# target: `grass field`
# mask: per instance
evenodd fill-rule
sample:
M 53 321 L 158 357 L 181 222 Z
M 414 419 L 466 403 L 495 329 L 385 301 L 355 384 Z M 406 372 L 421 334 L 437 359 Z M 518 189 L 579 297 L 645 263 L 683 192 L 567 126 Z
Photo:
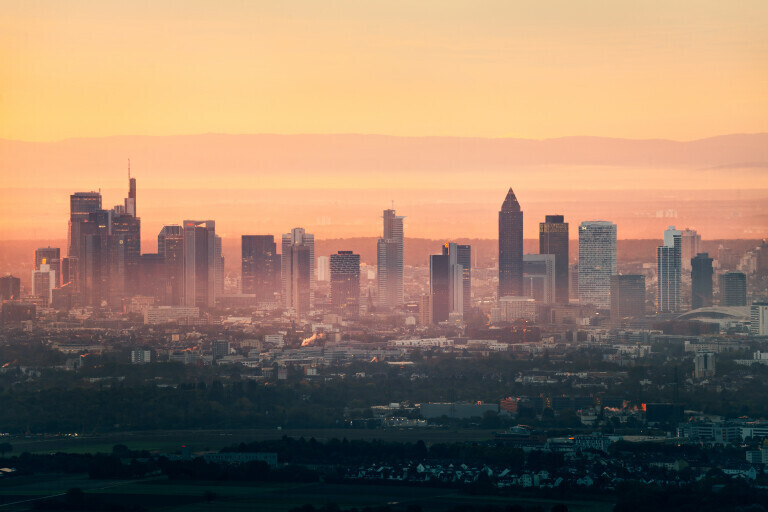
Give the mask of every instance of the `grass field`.
M 145 431 L 110 433 L 95 435 L 84 435 L 76 437 L 52 437 L 47 439 L 33 438 L 12 440 L 13 450 L 12 455 L 28 452 L 33 453 L 53 453 L 57 452 L 76 453 L 110 453 L 114 444 L 123 444 L 132 450 L 142 450 L 166 452 L 177 452 L 183 444 L 192 447 L 193 451 L 216 450 L 238 443 L 274 439 L 278 439 L 284 436 L 314 438 L 322 442 L 333 438 L 362 439 L 368 440 L 379 439 L 390 441 L 413 442 L 420 440 L 427 442 L 480 441 L 492 439 L 492 432 L 488 430 L 390 429 L 292 429 L 288 430 L 266 429 L 247 429 L 245 430 L 209 430 Z
M 32 500 L 50 496 L 62 495 L 70 488 L 79 487 L 89 495 L 97 496 L 105 503 L 118 503 L 122 505 L 136 505 L 152 511 L 177 511 L 181 512 L 252 511 L 284 512 L 304 504 L 320 506 L 334 502 L 342 508 L 393 505 L 400 510 L 411 504 L 419 505 L 424 512 L 441 512 L 462 504 L 490 504 L 502 506 L 511 504 L 542 505 L 547 512 L 554 504 L 565 502 L 572 512 L 610 512 L 613 504 L 601 501 L 564 500 L 528 497 L 471 496 L 452 490 L 417 487 L 331 484 L 249 484 L 210 482 L 169 482 L 163 478 L 147 479 L 139 481 L 92 481 L 83 476 L 61 476 L 53 478 L 33 477 L 12 478 L 0 483 L 0 511 L 18 512 L 31 509 L 35 504 Z M 207 490 L 216 494 L 215 500 L 207 501 L 203 498 Z

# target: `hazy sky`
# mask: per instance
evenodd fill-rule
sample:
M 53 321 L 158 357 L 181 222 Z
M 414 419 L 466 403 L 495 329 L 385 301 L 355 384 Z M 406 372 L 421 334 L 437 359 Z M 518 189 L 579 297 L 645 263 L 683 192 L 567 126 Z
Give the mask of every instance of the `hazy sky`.
M 72 0 L 4 0 L 0 9 L 0 138 L 36 141 L 123 134 L 254 133 L 365 133 L 543 138 L 582 135 L 689 140 L 714 134 L 768 132 L 768 4 L 765 0 L 625 1 L 606 0 L 522 1 L 326 1 L 284 2 L 134 0 L 125 2 Z

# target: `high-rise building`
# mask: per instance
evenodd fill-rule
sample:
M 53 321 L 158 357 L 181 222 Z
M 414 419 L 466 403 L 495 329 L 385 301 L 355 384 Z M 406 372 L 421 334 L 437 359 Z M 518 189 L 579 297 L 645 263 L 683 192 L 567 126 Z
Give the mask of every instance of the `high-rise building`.
M 533 298 L 538 302 L 546 304 L 551 304 L 555 302 L 556 296 L 556 260 L 557 256 L 553 254 L 527 254 L 523 256 L 523 296 Z
M 522 296 L 523 262 L 523 213 L 519 203 L 511 187 L 502 205 L 498 215 L 499 225 L 499 256 L 498 260 L 499 268 L 498 298 L 506 296 Z
M 108 304 L 110 297 L 110 244 L 112 224 L 112 210 L 97 210 L 88 214 L 87 219 L 76 222 L 73 226 L 77 225 L 80 237 L 77 261 L 78 267 L 75 291 L 79 296 L 83 305 L 98 307 Z
M 328 282 L 330 279 L 330 261 L 328 256 L 320 256 L 317 258 L 316 273 L 316 280 L 319 281 Z
M 544 223 L 539 223 L 539 254 L 550 254 L 555 256 L 555 268 L 554 272 L 555 276 L 555 302 L 562 304 L 569 304 L 569 224 L 564 222 L 564 216 L 560 215 L 546 215 Z
M 750 334 L 754 336 L 768 336 L 768 302 L 753 302 L 750 307 Z
M 715 376 L 716 364 L 715 365 L 716 356 L 714 352 L 699 351 L 694 354 L 694 377 L 697 379 L 701 379 Z
M 61 261 L 60 248 L 53 248 L 49 246 L 45 248 L 39 248 L 35 250 L 34 270 L 39 270 L 42 264 L 48 264 L 51 270 L 55 272 L 55 278 L 54 287 L 58 287 L 62 284 L 61 279 Z
M 247 294 L 255 294 L 260 302 L 272 302 L 275 298 L 275 294 L 279 292 L 281 275 L 281 261 L 280 256 L 277 252 L 273 235 L 243 235 L 241 239 L 242 269 L 241 285 L 242 293 Z
M 747 287 L 746 276 L 743 272 L 735 271 L 723 273 L 720 277 L 720 306 L 746 306 L 746 289 Z
M 419 311 L 420 325 L 429 325 L 433 324 L 432 296 L 429 294 L 425 294 L 420 297 L 419 307 Z
M 471 245 L 466 245 L 456 244 L 455 248 L 456 254 L 456 263 L 461 266 L 462 270 L 462 314 L 468 314 L 472 306 L 472 293 L 471 274 L 472 260 Z M 448 251 L 455 250 L 449 246 Z M 444 254 L 447 248 L 444 245 Z
M 338 253 L 330 255 L 330 283 L 331 303 L 334 310 L 344 316 L 358 316 L 360 307 L 360 256 L 350 251 L 338 251 Z
M 645 275 L 623 274 L 610 276 L 611 288 L 611 311 L 610 313 L 611 323 L 615 325 L 621 325 L 622 321 L 629 318 L 641 318 L 645 317 L 646 291 Z
M 216 297 L 220 297 L 224 295 L 225 267 L 225 259 L 223 256 L 222 238 L 216 234 L 214 237 L 214 255 L 215 293 Z
M 183 245 L 184 255 L 183 306 L 205 308 L 215 306 L 216 291 L 216 246 L 215 221 L 211 220 L 202 221 L 184 220 L 183 225 L 184 240 Z
M 394 209 L 388 209 L 383 211 L 383 236 L 377 240 L 377 286 L 378 290 L 377 305 L 382 308 L 389 309 L 401 307 L 404 301 L 403 288 L 403 257 L 404 243 L 403 216 L 397 216 Z
M 700 252 L 701 236 L 696 230 L 687 228 L 681 232 L 681 254 L 682 272 L 686 274 L 692 270 L 692 260 Z
M 80 223 L 88 220 L 90 212 L 91 213 L 102 209 L 102 198 L 100 192 L 95 192 L 76 192 L 70 196 L 70 216 L 68 232 L 68 244 L 67 255 L 70 257 L 79 257 L 79 245 L 81 240 L 80 227 Z
M 109 245 L 111 302 L 116 303 L 119 299 L 132 296 L 137 293 L 141 252 L 140 241 L 140 218 L 129 215 L 112 215 L 111 230 Z
M 298 317 L 306 316 L 314 306 L 314 294 L 315 276 L 314 235 L 305 232 L 304 228 L 294 228 L 291 232 L 282 235 L 282 291 L 283 305 L 285 309 L 291 311 Z
M 11 300 L 20 300 L 20 279 L 11 275 L 0 277 L 0 301 Z
M 607 310 L 610 306 L 610 276 L 617 274 L 617 225 L 608 221 L 585 221 L 580 224 L 579 229 L 578 296 L 581 304 L 591 304 Z
M 471 248 L 467 245 L 459 245 L 455 243 L 445 243 L 442 249 L 442 255 L 430 255 L 430 287 L 432 314 L 432 323 L 438 323 L 449 320 L 450 316 L 462 317 L 465 311 L 465 304 L 469 306 L 469 301 L 464 298 L 465 290 L 471 286 L 471 282 L 467 282 L 469 276 L 465 273 L 464 268 L 460 261 L 470 264 L 471 256 Z
M 692 290 L 692 297 L 691 308 L 695 309 L 712 306 L 713 302 L 713 259 L 709 257 L 708 253 L 698 253 L 695 257 L 690 260 Z
M 47 263 L 42 263 L 39 269 L 32 271 L 32 295 L 44 300 L 46 305 L 50 304 L 52 300 L 52 291 L 55 287 L 55 278 L 56 274 Z
M 664 245 L 657 247 L 657 288 L 656 313 L 675 313 L 680 311 L 681 299 L 681 242 L 682 232 L 671 225 L 664 233 Z
M 164 261 L 164 271 L 162 274 L 165 281 L 164 286 L 163 297 L 160 301 L 161 305 L 180 306 L 184 303 L 184 231 L 182 226 L 178 225 L 165 225 L 158 234 L 158 256 Z

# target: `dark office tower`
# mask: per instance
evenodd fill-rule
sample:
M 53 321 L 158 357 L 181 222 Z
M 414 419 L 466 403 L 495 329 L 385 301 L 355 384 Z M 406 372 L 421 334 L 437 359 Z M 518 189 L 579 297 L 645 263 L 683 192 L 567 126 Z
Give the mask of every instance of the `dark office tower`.
M 551 254 L 555 255 L 555 302 L 562 304 L 569 304 L 569 224 L 564 222 L 564 216 L 560 215 L 546 215 L 544 223 L 540 223 L 539 238 L 539 254 Z
M 345 317 L 354 317 L 359 314 L 360 300 L 360 256 L 350 251 L 338 251 L 338 253 L 330 255 L 330 283 L 331 303 L 334 310 Z
M 40 264 L 48 264 L 51 270 L 55 272 L 55 278 L 54 287 L 58 287 L 62 284 L 61 271 L 61 263 L 60 248 L 55 248 L 48 247 L 44 248 L 40 248 L 35 250 L 34 270 L 40 270 Z
M 242 294 L 255 294 L 259 302 L 272 302 L 280 288 L 281 266 L 280 256 L 276 251 L 276 245 L 273 235 L 242 235 L 241 240 L 242 266 L 241 282 Z
M 742 272 L 734 271 L 725 273 L 720 276 L 720 306 L 746 306 L 746 290 L 747 286 L 746 279 L 746 275 Z
M 636 275 L 626 274 L 624 275 L 614 275 L 610 276 L 611 295 L 610 300 L 610 313 L 611 323 L 618 326 L 621 325 L 623 320 L 630 318 L 643 318 L 645 315 L 646 291 L 645 277 L 642 275 Z
M 109 242 L 110 254 L 110 295 L 112 304 L 117 304 L 120 299 L 132 296 L 138 292 L 139 274 L 139 267 L 141 255 L 140 238 L 140 218 L 126 214 L 113 215 L 111 233 Z
M 188 306 L 206 308 L 215 307 L 215 290 L 216 286 L 215 257 L 215 221 L 211 220 L 202 221 L 186 220 L 183 222 L 184 244 L 184 268 L 183 305 Z
M 130 168 L 129 170 L 129 192 L 128 196 L 125 200 L 125 213 L 132 216 L 137 217 L 136 198 L 136 178 L 130 178 Z
M 216 297 L 221 297 L 224 293 L 225 267 L 225 259 L 222 253 L 222 240 L 220 236 L 216 235 L 214 238 L 214 262 L 215 284 L 215 293 Z
M 102 200 L 100 192 L 78 192 L 70 196 L 70 216 L 68 234 L 68 242 L 67 255 L 70 257 L 79 257 L 79 244 L 81 240 L 80 229 L 80 224 L 88 219 L 90 213 L 101 210 L 102 204 Z
M 142 254 L 140 258 L 138 284 L 137 290 L 139 295 L 153 297 L 156 305 L 160 305 L 167 304 L 169 300 L 168 281 L 165 265 L 165 260 L 160 254 L 154 253 Z
M 692 288 L 692 297 L 691 308 L 695 309 L 712 306 L 713 302 L 713 258 L 709 257 L 708 253 L 699 253 L 695 257 L 690 259 Z
M 671 226 L 664 233 L 664 245 L 657 248 L 657 275 L 658 285 L 656 307 L 657 313 L 674 313 L 680 311 L 681 295 L 681 240 L 682 232 Z
M 20 279 L 11 275 L 8 275 L 0 278 L 0 301 L 7 300 L 20 300 Z
M 397 216 L 394 209 L 388 209 L 383 211 L 383 237 L 377 240 L 377 272 L 378 306 L 385 309 L 397 308 L 403 305 L 404 300 L 403 291 L 403 257 L 404 243 L 403 216 Z
M 78 271 L 78 259 L 73 257 L 66 257 L 61 259 L 61 276 L 60 285 L 62 286 L 68 283 L 72 283 L 73 289 L 77 281 Z
M 169 305 L 176 306 L 183 305 L 184 301 L 184 235 L 182 226 L 176 225 L 167 225 L 163 227 L 158 235 L 158 256 L 162 258 L 164 263 L 164 271 L 163 275 L 165 280 L 163 298 L 159 301 L 164 305 Z
M 471 246 L 467 245 L 459 245 L 455 243 L 444 243 L 442 250 L 442 256 L 449 256 L 449 285 L 448 314 L 455 313 L 462 315 L 470 309 L 471 305 Z
M 432 312 L 432 323 L 436 324 L 448 320 L 450 312 L 451 284 L 451 273 L 450 256 L 446 254 L 430 255 L 430 289 Z
M 523 213 L 512 189 L 510 188 L 499 212 L 499 271 L 498 298 L 506 296 L 522 296 L 523 257 Z
M 294 228 L 290 233 L 282 234 L 282 293 L 283 305 L 286 310 L 291 311 L 298 317 L 306 316 L 314 306 L 314 282 L 315 278 L 314 235 L 305 232 L 304 228 Z
M 112 221 L 112 211 L 106 210 L 98 210 L 89 214 L 87 220 L 78 222 L 80 234 L 77 281 L 76 292 L 80 294 L 83 305 L 97 307 L 109 301 L 110 291 L 110 244 Z

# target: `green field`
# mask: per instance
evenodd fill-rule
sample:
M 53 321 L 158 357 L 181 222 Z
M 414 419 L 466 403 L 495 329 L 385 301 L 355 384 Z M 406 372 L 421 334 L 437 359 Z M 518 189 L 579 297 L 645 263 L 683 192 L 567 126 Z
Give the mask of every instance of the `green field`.
M 319 441 L 326 441 L 333 438 L 362 439 L 369 440 L 378 439 L 390 441 L 413 442 L 420 440 L 428 442 L 484 441 L 492 439 L 492 432 L 488 430 L 392 429 L 247 429 L 243 430 L 211 430 L 145 431 L 110 433 L 73 437 L 61 437 L 14 439 L 10 441 L 14 448 L 11 456 L 25 452 L 36 453 L 53 453 L 57 452 L 76 453 L 110 453 L 114 444 L 123 444 L 132 450 L 144 450 L 177 453 L 182 445 L 190 446 L 195 451 L 219 450 L 224 447 L 239 443 L 275 439 L 279 439 L 284 436 L 293 437 L 315 438 Z
M 547 510 L 563 500 L 525 497 L 471 496 L 452 490 L 419 487 L 328 484 L 251 484 L 211 482 L 170 482 L 162 478 L 133 481 L 92 481 L 83 476 L 63 476 L 55 478 L 32 477 L 8 479 L 0 483 L 0 511 L 16 511 L 30 510 L 34 505 L 33 499 L 63 494 L 70 488 L 79 487 L 89 495 L 96 495 L 106 503 L 118 503 L 122 505 L 136 505 L 151 511 L 257 511 L 284 512 L 307 503 L 317 506 L 332 503 L 338 504 L 341 508 L 394 505 L 400 510 L 411 504 L 419 505 L 424 512 L 441 512 L 462 504 L 492 504 L 502 506 L 511 504 L 542 505 Z M 578 512 L 609 512 L 613 507 L 608 502 L 567 500 L 568 510 Z M 203 498 L 207 490 L 216 494 L 215 500 L 207 501 Z

